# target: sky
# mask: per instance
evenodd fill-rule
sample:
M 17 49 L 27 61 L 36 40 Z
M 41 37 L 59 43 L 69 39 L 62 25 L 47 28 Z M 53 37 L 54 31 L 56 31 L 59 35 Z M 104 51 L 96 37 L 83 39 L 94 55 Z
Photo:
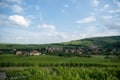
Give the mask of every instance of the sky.
M 5 43 L 24 44 L 39 44 L 54 43 L 63 42 L 80 39 L 93 37 L 108 36 L 113 36 L 120 35 L 120 0 L 0 0 L 0 43 Z

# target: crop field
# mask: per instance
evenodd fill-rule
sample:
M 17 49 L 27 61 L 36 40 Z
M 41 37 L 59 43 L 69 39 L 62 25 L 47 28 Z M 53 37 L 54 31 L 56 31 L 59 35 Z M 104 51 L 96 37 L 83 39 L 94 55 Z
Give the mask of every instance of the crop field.
M 19 56 L 11 54 L 2 54 L 4 55 L 0 55 L 0 72 L 5 72 L 8 80 L 120 80 L 120 75 L 119 77 L 120 71 L 120 62 L 116 62 L 109 60 L 111 59 L 105 59 L 104 57 L 106 56 L 102 55 L 91 55 L 93 56 L 89 58 L 85 57 L 63 57 L 47 55 L 33 56 Z
M 36 67 L 30 67 L 25 69 L 19 70 L 4 70 L 5 74 L 6 72 L 7 78 L 9 80 L 120 80 L 120 75 L 119 77 L 120 72 L 120 68 L 118 67 L 84 67 L 86 66 L 78 67 L 65 67 L 61 66 L 55 67 L 38 67 L 34 66 Z
M 103 66 L 105 65 L 109 65 L 116 66 L 120 65 L 119 62 L 111 62 L 111 60 L 109 59 L 105 59 L 103 55 L 93 55 L 93 56 L 89 58 L 83 57 L 66 57 L 52 56 L 48 55 L 32 56 L 21 56 L 9 54 L 7 55 L 0 55 L 0 66 L 3 67 L 10 67 L 14 66 L 21 67 L 34 66 L 38 65 L 36 66 L 60 66 L 58 65 L 63 66 L 70 66 L 68 65 L 73 66 L 89 65 L 87 66 L 92 65 L 90 66 L 94 65 L 92 66 L 97 65 L 95 66 L 99 65 Z

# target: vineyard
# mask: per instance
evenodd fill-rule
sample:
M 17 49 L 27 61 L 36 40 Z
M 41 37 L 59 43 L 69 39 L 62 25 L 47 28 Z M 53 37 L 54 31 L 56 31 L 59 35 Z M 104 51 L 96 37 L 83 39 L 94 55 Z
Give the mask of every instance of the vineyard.
M 104 55 L 92 55 L 92 57 L 62 57 L 49 55 L 31 56 L 22 56 L 7 54 L 3 54 L 5 55 L 0 55 L 0 72 L 5 72 L 8 80 L 120 80 L 120 75 L 119 77 L 120 71 L 120 62 L 116 61 L 111 61 L 111 59 L 106 59 Z
M 109 59 L 103 58 L 106 56 L 102 55 L 94 55 L 91 57 L 90 58 L 86 57 L 63 57 L 48 55 L 32 56 L 20 56 L 9 54 L 8 55 L 4 54 L 5 55 L 0 55 L 0 67 L 22 67 L 37 66 L 84 66 L 84 65 L 89 67 L 90 66 L 116 66 L 116 67 L 120 65 L 118 61 L 112 61 Z
M 119 77 L 120 72 L 120 68 L 118 67 L 114 68 L 116 67 L 88 67 L 82 66 L 84 67 L 46 67 L 42 68 L 36 67 L 31 67 L 27 69 L 21 70 L 16 70 L 12 71 L 10 70 L 6 70 L 7 76 L 8 79 L 11 80 L 120 80 L 120 75 Z

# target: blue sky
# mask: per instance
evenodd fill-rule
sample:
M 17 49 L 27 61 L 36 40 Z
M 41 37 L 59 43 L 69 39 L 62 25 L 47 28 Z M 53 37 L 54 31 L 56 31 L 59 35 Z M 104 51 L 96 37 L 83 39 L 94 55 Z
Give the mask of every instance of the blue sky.
M 36 44 L 53 43 L 62 42 L 80 39 L 92 37 L 107 36 L 111 36 L 120 35 L 120 0 L 0 0 L 0 43 L 7 43 L 26 44 Z

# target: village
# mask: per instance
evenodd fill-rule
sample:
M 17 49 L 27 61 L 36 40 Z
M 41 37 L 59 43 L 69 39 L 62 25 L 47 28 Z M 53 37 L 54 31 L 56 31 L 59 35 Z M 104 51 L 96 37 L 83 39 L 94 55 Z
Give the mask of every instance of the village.
M 82 49 L 76 49 L 78 50 L 74 49 L 66 49 L 60 48 L 56 47 L 58 48 L 53 47 L 51 48 L 46 48 L 43 50 L 35 50 L 27 51 L 23 50 L 25 51 L 20 50 L 16 50 L 15 48 L 16 53 L 14 54 L 19 55 L 32 55 L 33 56 L 44 55 L 48 53 L 53 53 L 57 52 L 60 53 L 58 52 L 71 53 L 77 53 L 82 54 Z
M 40 55 L 53 54 L 53 55 L 56 54 L 60 54 L 58 53 L 63 54 L 72 54 L 70 55 L 75 54 L 80 54 L 80 55 L 85 53 L 88 54 L 89 54 L 91 50 L 92 52 L 96 53 L 94 52 L 98 53 L 98 48 L 94 46 L 91 46 L 90 49 L 87 50 L 86 48 L 86 50 L 82 48 L 70 48 L 56 47 L 50 47 L 35 49 L 28 50 L 24 49 L 14 49 L 15 54 L 18 55 L 32 55 L 32 56 L 36 55 L 36 56 Z

